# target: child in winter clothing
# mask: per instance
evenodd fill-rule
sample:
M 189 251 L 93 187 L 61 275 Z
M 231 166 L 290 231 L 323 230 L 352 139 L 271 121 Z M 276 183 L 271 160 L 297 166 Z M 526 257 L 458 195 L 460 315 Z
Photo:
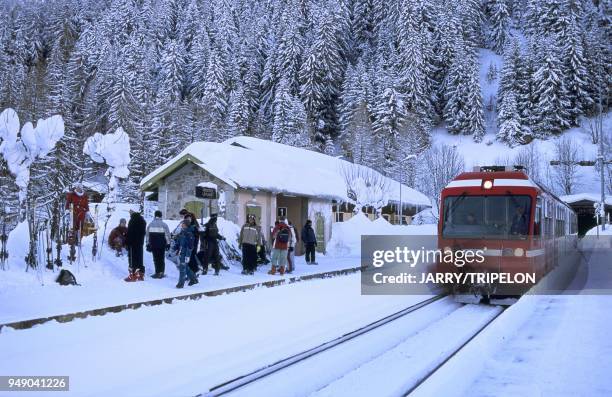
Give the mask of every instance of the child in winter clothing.
M 176 238 L 173 250 L 179 255 L 179 280 L 176 288 L 183 288 L 186 276 L 190 279 L 188 285 L 190 286 L 198 283 L 197 277 L 190 267 L 187 266 L 191 253 L 194 248 L 195 235 L 193 225 L 192 227 L 189 220 L 184 220 L 181 224 L 181 230 Z
M 115 250 L 117 256 L 123 256 L 123 251 L 126 247 L 127 231 L 127 221 L 123 217 L 120 221 L 119 225 L 112 230 L 109 236 L 108 243 L 111 249 Z

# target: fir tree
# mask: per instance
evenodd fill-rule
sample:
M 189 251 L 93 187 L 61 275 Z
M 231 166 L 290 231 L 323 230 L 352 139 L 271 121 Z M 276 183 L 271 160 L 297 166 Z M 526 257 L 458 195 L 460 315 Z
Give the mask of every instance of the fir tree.
M 569 128 L 571 118 L 567 111 L 569 104 L 567 100 L 567 93 L 562 74 L 562 63 L 558 55 L 558 50 L 552 45 L 550 39 L 544 43 L 541 49 L 540 56 L 541 62 L 534 75 L 536 85 L 537 107 L 538 111 L 536 131 L 541 136 L 546 136 L 550 134 L 558 134 L 564 129 Z
M 288 80 L 282 79 L 277 89 L 274 104 L 274 120 L 272 138 L 273 141 L 300 147 L 306 147 L 309 143 L 306 119 L 306 115 L 304 107 L 300 100 L 291 94 L 290 84 Z
M 507 5 L 506 0 L 493 0 L 491 5 L 492 9 L 491 23 L 490 36 L 490 40 L 492 48 L 496 53 L 500 54 L 503 52 L 509 32 L 510 17 Z
M 508 91 L 504 97 L 504 99 L 499 108 L 499 115 L 498 119 L 500 122 L 500 126 L 497 135 L 498 139 L 507 143 L 511 146 L 515 146 L 519 144 L 527 143 L 521 123 L 521 118 L 517 108 L 515 91 Z

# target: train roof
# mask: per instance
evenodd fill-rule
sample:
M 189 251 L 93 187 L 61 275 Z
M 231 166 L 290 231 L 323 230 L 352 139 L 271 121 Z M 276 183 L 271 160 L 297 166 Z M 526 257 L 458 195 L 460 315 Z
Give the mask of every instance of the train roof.
M 537 183 L 533 181 L 522 171 L 499 171 L 495 172 L 479 171 L 474 172 L 464 172 L 455 177 L 445 188 L 470 188 L 481 187 L 484 181 L 493 181 L 493 187 L 520 187 L 542 189 Z
M 477 172 L 463 172 L 453 179 L 456 180 L 482 179 L 516 179 L 529 180 L 529 177 L 522 171 L 507 171 L 489 172 L 479 171 Z
M 470 188 L 481 187 L 484 181 L 493 181 L 492 189 L 503 187 L 505 188 L 512 187 L 533 188 L 539 191 L 544 192 L 561 205 L 566 207 L 572 210 L 569 205 L 543 186 L 530 178 L 523 170 L 515 170 L 513 171 L 484 171 L 464 172 L 456 176 L 445 188 Z

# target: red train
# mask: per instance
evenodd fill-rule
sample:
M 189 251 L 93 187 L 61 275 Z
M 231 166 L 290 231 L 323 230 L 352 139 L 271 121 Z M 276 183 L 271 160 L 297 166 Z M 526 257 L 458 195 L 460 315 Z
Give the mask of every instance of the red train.
M 520 167 L 506 167 L 493 166 L 479 168 L 473 172 L 462 173 L 450 182 L 441 192 L 440 218 L 438 228 L 438 247 L 444 252 L 480 252 L 480 256 L 472 256 L 477 259 L 460 266 L 453 262 L 437 261 L 436 274 L 453 274 L 443 285 L 458 297 L 498 298 L 522 295 L 559 263 L 559 259 L 571 252 L 575 253 L 577 233 L 577 216 L 570 207 L 540 185 L 529 178 Z

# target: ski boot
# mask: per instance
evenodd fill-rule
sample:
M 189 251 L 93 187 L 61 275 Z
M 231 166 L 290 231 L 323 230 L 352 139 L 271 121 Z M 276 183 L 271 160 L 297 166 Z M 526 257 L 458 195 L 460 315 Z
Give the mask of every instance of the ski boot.
M 136 278 L 135 272 L 134 272 L 131 270 L 129 270 L 129 274 L 128 277 L 125 278 L 124 281 L 129 282 L 133 282 L 137 281 Z
M 193 279 L 188 282 L 188 286 L 191 286 L 199 283 L 198 279 L 196 278 Z
M 271 270 L 268 273 L 268 274 L 273 275 L 277 274 L 276 273 L 276 266 L 272 266 Z
M 184 286 L 184 282 L 179 282 L 176 286 L 177 289 L 182 289 Z
M 279 273 L 281 276 L 285 274 L 285 267 L 283 266 L 281 266 L 279 270 Z
M 135 275 L 135 281 L 144 281 L 144 273 L 139 270 L 138 270 L 134 273 Z

